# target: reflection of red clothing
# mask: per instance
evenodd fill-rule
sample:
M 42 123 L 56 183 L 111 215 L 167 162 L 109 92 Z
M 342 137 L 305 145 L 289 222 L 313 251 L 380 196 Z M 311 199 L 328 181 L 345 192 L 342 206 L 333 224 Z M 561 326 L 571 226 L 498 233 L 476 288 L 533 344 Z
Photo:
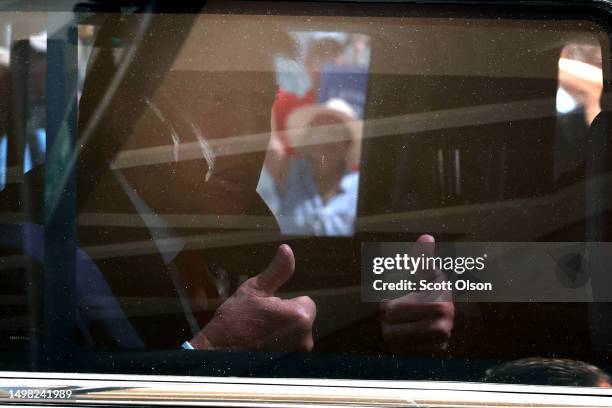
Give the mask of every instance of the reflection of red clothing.
M 280 141 L 288 154 L 293 154 L 294 152 L 293 148 L 290 143 L 284 130 L 286 129 L 286 121 L 292 111 L 302 106 L 316 103 L 316 95 L 313 89 L 309 90 L 303 97 L 284 90 L 279 88 L 273 107 L 274 124 Z

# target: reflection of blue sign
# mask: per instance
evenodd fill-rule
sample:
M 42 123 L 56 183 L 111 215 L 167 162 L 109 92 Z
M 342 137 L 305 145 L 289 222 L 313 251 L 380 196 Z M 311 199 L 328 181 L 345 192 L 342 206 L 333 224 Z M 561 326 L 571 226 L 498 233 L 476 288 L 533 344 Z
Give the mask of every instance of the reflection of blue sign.
M 367 87 L 367 77 L 368 71 L 367 67 L 341 64 L 326 64 L 321 68 L 320 87 L 320 92 L 318 96 L 318 103 L 324 103 L 332 98 L 340 98 L 346 101 L 355 111 L 359 118 L 363 118 L 363 114 Z

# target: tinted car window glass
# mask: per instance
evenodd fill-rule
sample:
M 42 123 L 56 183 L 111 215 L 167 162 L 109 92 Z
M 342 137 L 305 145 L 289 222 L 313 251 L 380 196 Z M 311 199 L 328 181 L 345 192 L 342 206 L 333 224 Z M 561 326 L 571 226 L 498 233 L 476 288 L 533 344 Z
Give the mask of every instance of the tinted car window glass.
M 553 20 L 538 8 L 333 4 L 326 11 L 304 3 L 292 11 L 286 3 L 210 2 L 194 9 L 106 8 L 84 4 L 64 13 L 1 14 L 4 31 L 0 70 L 5 87 L 0 128 L 0 265 L 4 282 L 0 346 L 8 357 L 6 368 L 184 374 L 476 380 L 530 382 L 527 376 L 508 377 L 507 370 L 560 366 L 599 373 L 596 384 L 606 383 L 612 332 L 606 274 L 581 278 L 582 265 L 606 270 L 610 223 L 607 85 L 609 78 L 609 42 L 605 27 L 591 10 L 562 8 Z M 549 263 L 516 263 L 518 286 L 541 281 L 528 276 L 550 276 L 581 297 L 490 297 L 471 302 L 448 291 L 431 298 L 403 292 L 371 302 L 363 298 L 363 244 L 397 242 L 410 248 L 416 240 L 422 259 L 450 247 L 459 254 L 462 244 L 521 244 L 540 254 L 560 243 L 580 243 L 579 259 L 552 257 Z M 560 278 L 556 268 L 569 265 L 571 274 Z

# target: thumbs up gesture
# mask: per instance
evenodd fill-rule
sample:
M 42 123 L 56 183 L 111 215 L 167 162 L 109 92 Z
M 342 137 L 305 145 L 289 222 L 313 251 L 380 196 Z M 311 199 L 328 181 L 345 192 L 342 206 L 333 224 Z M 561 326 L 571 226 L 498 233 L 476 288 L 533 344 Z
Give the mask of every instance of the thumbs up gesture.
M 434 291 L 413 293 L 381 303 L 381 329 L 384 341 L 389 351 L 398 354 L 437 354 L 446 351 L 454 324 L 454 315 L 455 309 L 450 291 Z M 427 235 L 423 235 L 418 238 L 416 246 L 424 251 L 427 256 L 434 256 L 434 237 Z M 441 271 L 431 271 L 429 278 L 433 281 L 440 280 Z
M 281 299 L 275 296 L 275 292 L 294 275 L 295 261 L 291 248 L 287 245 L 281 245 L 272 261 L 266 270 L 244 282 L 231 297 L 220 306 L 212 319 L 190 342 L 194 348 L 201 349 L 290 351 L 309 351 L 313 348 L 312 328 L 316 313 L 316 306 L 312 299 L 306 296 L 289 299 Z

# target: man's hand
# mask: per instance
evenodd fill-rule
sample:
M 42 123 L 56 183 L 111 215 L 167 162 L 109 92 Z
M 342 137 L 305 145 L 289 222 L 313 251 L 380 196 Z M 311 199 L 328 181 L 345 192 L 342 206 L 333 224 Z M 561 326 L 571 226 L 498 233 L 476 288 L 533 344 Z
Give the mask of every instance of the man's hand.
M 438 291 L 427 293 L 421 292 L 408 294 L 399 298 L 381 303 L 381 328 L 384 341 L 389 351 L 398 354 L 433 354 L 444 352 L 447 348 L 454 322 L 454 306 L 451 293 L 446 291 Z M 425 256 L 434 256 L 434 238 L 428 235 L 421 235 L 417 241 L 417 245 L 422 249 Z M 435 280 L 441 278 L 439 276 L 432 276 Z
M 220 306 L 212 319 L 190 342 L 194 348 L 201 349 L 290 351 L 311 351 L 313 346 L 312 327 L 316 314 L 316 306 L 312 299 L 306 296 L 285 300 L 273 295 L 293 275 L 295 264 L 294 254 L 288 245 L 281 245 L 268 268 L 258 275 L 244 282 L 231 297 Z

